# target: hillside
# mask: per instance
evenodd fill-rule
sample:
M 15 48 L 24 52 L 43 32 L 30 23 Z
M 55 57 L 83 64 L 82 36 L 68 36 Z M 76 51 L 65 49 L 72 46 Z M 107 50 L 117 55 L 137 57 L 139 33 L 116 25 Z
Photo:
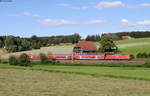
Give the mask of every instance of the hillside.
M 150 49 L 149 51 L 150 47 L 150 38 L 140 38 L 138 39 L 126 40 L 122 40 L 115 42 L 119 48 L 122 54 L 135 54 L 136 56 L 137 53 L 141 53 L 145 52 L 146 53 L 150 53 Z
M 126 40 L 120 40 L 115 42 L 117 45 L 126 44 L 141 43 L 146 42 L 150 42 L 150 38 L 140 38 L 136 39 Z
M 8 52 L 4 49 L 0 49 L 0 55 L 8 54 Z
M 143 52 L 150 53 L 150 38 L 140 38 L 138 39 L 126 40 L 122 40 L 114 42 L 116 43 L 116 44 L 119 48 L 121 52 L 119 53 L 122 54 L 136 54 L 140 52 Z M 17 52 L 12 54 L 19 54 L 23 53 L 32 54 L 49 53 L 56 54 L 72 54 L 73 46 L 75 46 L 71 44 L 69 45 L 60 45 L 47 47 L 43 47 L 40 49 L 27 51 Z M 9 53 L 8 55 L 6 50 L 0 50 L 0 54 L 4 55 L 1 57 L 3 58 L 7 58 L 9 57 Z M 96 42 L 97 48 L 98 46 L 98 42 Z
M 27 51 L 17 52 L 14 53 L 17 54 L 26 53 L 29 54 L 38 54 L 43 53 L 47 54 L 45 53 L 59 54 L 71 54 L 72 52 L 73 46 L 75 45 L 57 45 L 57 46 L 43 47 L 40 49 Z

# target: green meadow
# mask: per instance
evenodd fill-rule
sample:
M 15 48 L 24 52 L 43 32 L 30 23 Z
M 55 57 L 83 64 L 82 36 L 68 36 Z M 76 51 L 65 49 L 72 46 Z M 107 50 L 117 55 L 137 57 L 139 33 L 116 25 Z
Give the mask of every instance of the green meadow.
M 149 81 L 126 79 L 117 78 L 101 77 L 96 77 L 88 75 L 73 74 L 63 73 L 50 72 L 34 70 L 27 70 L 9 69 L 0 69 L 0 96 L 149 96 L 150 94 L 150 83 Z
M 79 74 L 83 74 L 95 76 L 101 77 L 102 76 L 106 77 L 121 78 L 131 79 L 146 80 L 150 81 L 150 70 L 149 68 L 145 68 L 129 67 L 105 67 L 89 66 L 66 66 L 58 65 L 60 66 L 56 65 L 35 65 L 32 67 L 25 67 L 15 66 L 11 66 L 6 64 L 2 64 L 1 63 L 0 68 L 4 68 L 8 69 L 6 68 L 22 69 L 29 70 L 27 69 L 32 70 L 39 70 L 53 72 L 71 73 Z

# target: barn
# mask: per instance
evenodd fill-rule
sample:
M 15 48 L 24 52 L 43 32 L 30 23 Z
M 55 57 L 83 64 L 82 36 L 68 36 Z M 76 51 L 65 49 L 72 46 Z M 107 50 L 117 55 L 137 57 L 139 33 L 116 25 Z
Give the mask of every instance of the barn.
M 122 36 L 121 38 L 125 40 L 126 39 L 132 39 L 132 37 L 130 36 Z
M 96 52 L 98 50 L 94 42 L 88 41 L 81 41 L 75 45 L 73 49 L 74 54 L 75 53 L 79 53 L 80 54 L 85 53 Z

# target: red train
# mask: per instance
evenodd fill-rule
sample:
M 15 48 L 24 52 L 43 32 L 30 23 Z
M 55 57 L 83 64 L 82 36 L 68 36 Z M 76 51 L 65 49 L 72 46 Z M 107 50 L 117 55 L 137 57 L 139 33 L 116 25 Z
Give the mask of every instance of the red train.
M 49 59 L 53 59 L 62 60 L 60 59 L 65 60 L 129 60 L 132 58 L 128 55 L 114 55 L 100 54 L 46 54 L 45 56 Z M 34 55 L 30 54 L 27 56 L 31 59 L 40 59 L 40 56 L 38 55 Z M 14 55 L 12 56 L 18 57 L 21 55 Z

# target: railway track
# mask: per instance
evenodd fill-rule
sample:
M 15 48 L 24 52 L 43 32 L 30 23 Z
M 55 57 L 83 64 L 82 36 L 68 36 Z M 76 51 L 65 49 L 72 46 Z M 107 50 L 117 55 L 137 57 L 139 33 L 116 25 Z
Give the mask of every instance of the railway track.
M 56 60 L 61 62 L 64 63 L 70 63 L 68 62 L 72 63 L 70 62 L 79 63 L 102 63 L 105 62 L 103 63 L 108 62 L 116 63 L 114 62 L 119 63 L 128 63 L 139 64 L 143 64 L 147 61 L 145 60 L 119 60 L 121 61 L 117 60 Z

